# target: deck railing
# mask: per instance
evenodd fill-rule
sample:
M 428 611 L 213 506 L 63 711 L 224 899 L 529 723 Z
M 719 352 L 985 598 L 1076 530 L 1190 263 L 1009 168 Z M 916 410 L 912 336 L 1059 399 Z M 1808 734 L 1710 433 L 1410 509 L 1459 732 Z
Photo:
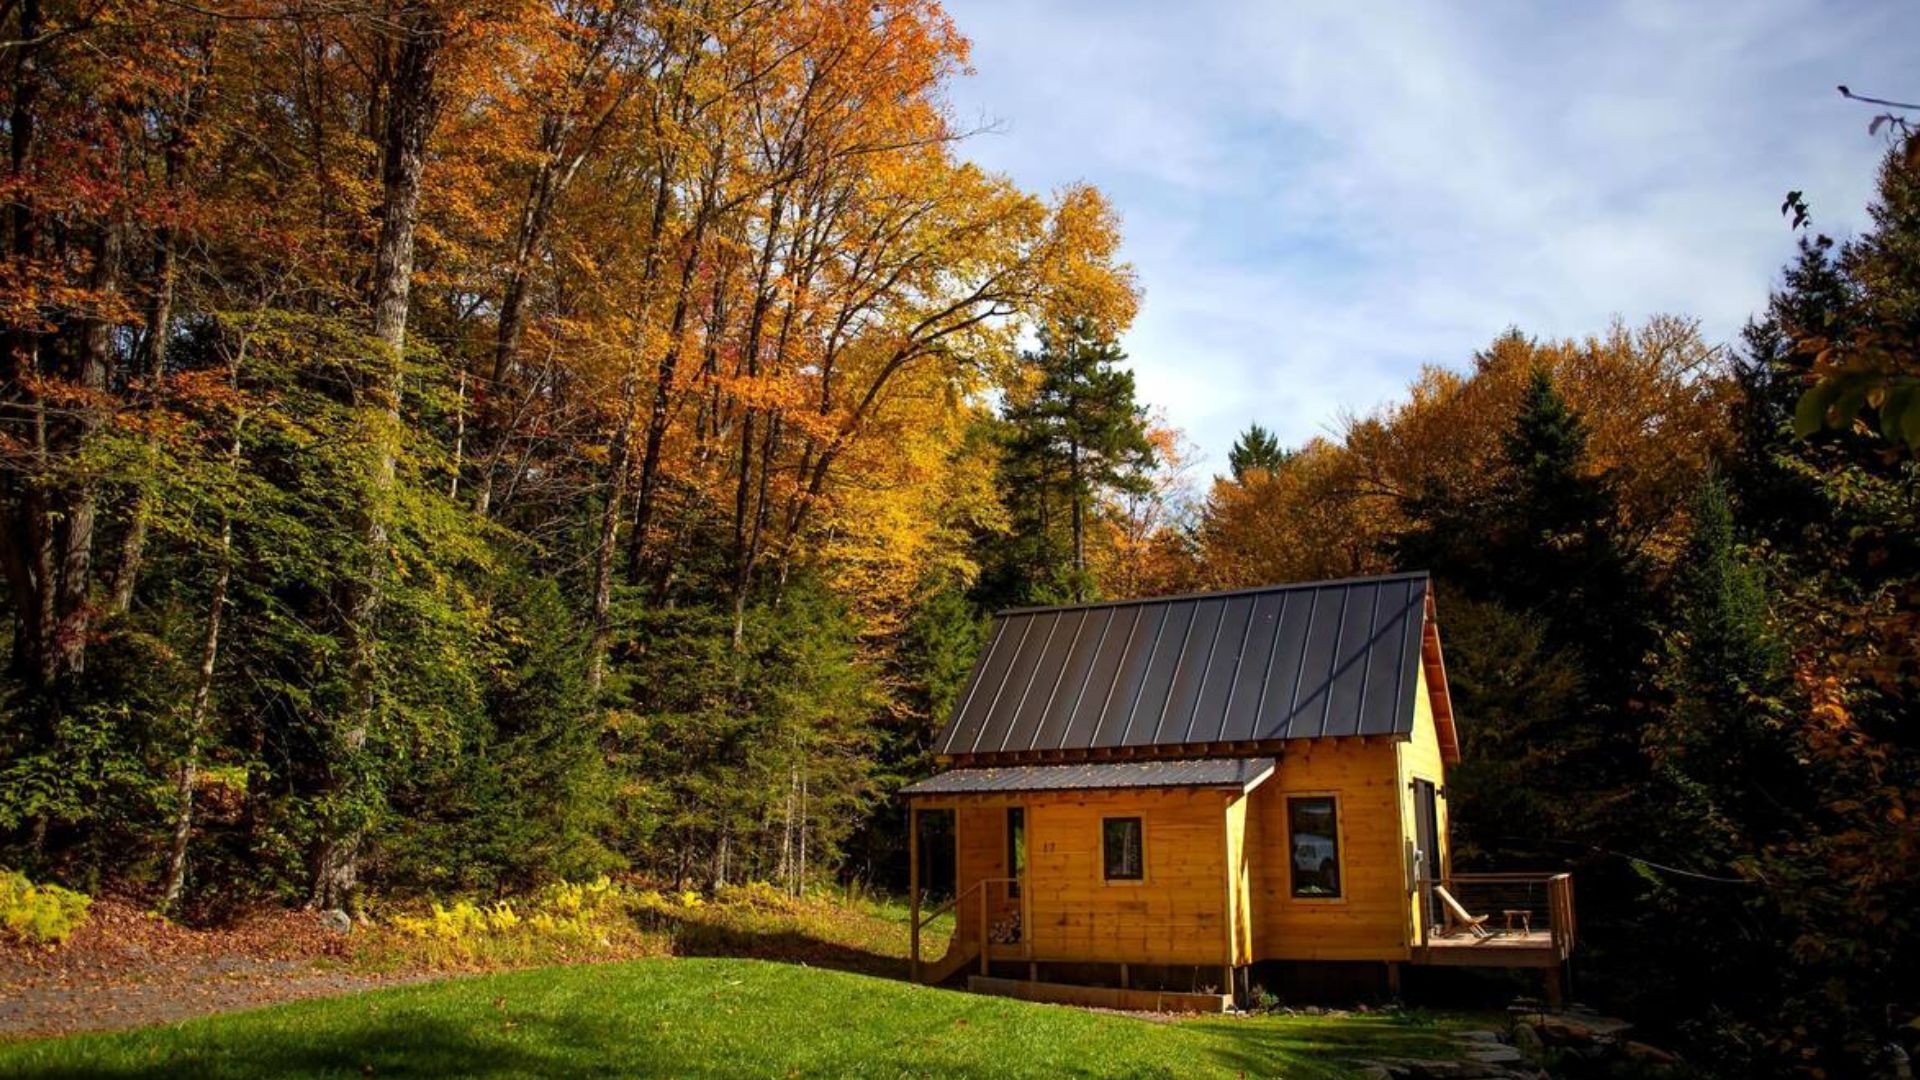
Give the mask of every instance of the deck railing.
M 979 879 L 944 902 L 924 913 L 919 912 L 917 891 L 911 898 L 910 965 L 910 981 L 920 983 L 921 955 L 920 944 L 923 930 L 935 920 L 951 911 L 956 915 L 954 940 L 959 941 L 959 908 L 967 897 L 979 892 L 977 939 L 981 975 L 990 974 L 990 918 L 992 908 L 987 887 L 994 885 L 1024 885 L 1020 877 L 988 877 Z M 1022 888 L 1021 920 L 1016 925 L 1017 941 L 1024 939 L 1024 888 Z
M 1552 950 L 1556 959 L 1565 960 L 1575 944 L 1576 922 L 1570 873 L 1458 873 L 1443 876 L 1438 882 L 1426 877 L 1418 883 L 1424 911 L 1421 945 L 1450 943 L 1464 939 L 1482 940 L 1459 921 L 1433 889 L 1436 884 L 1450 895 L 1470 917 L 1484 918 L 1479 927 L 1493 937 L 1538 941 Z

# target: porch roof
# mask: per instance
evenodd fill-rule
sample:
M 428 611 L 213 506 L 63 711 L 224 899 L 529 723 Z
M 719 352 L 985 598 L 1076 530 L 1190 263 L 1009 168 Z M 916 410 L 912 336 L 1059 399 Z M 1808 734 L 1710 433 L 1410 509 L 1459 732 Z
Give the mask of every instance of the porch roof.
M 1138 788 L 1221 788 L 1249 791 L 1271 775 L 1277 763 L 1274 757 L 1248 757 L 1035 765 L 952 769 L 903 788 L 901 792 L 909 797 L 1051 791 L 1102 790 Z

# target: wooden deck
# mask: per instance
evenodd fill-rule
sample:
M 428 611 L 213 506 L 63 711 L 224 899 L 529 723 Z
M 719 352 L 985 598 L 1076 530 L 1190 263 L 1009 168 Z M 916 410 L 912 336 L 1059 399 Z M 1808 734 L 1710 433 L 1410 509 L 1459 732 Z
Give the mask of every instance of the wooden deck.
M 1550 931 L 1534 930 L 1530 931 L 1495 932 L 1495 936 L 1483 939 L 1464 934 L 1444 937 L 1431 937 L 1424 945 L 1415 947 L 1413 963 L 1435 965 L 1492 967 L 1534 967 L 1549 968 L 1558 966 L 1564 959 Z
M 1548 1004 L 1558 1007 L 1564 992 L 1564 966 L 1574 947 L 1576 929 L 1571 876 L 1565 873 L 1543 874 L 1452 874 L 1438 882 L 1423 880 L 1418 888 L 1422 895 L 1432 895 L 1436 885 L 1464 909 L 1464 917 L 1477 920 L 1484 937 L 1462 921 L 1462 916 L 1441 912 L 1440 925 L 1429 927 L 1410 948 L 1410 961 L 1418 965 L 1533 969 L 1541 972 Z

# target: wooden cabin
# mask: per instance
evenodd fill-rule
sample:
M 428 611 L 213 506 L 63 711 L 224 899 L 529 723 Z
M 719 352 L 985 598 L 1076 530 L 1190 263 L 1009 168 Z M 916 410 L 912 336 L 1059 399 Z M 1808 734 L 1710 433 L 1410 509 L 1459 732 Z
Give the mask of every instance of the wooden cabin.
M 989 641 L 934 748 L 941 772 L 906 788 L 912 822 L 913 977 L 1029 997 L 1138 1008 L 1224 1008 L 1246 988 L 1249 965 L 1270 962 L 1369 964 L 1393 990 L 1404 964 L 1527 966 L 1547 970 L 1551 996 L 1574 939 L 1570 880 L 1564 874 L 1453 875 L 1448 840 L 1447 771 L 1460 755 L 1428 575 L 1415 573 L 1177 597 L 1005 611 L 996 617 Z M 944 956 L 922 958 L 926 928 L 949 915 L 953 922 Z

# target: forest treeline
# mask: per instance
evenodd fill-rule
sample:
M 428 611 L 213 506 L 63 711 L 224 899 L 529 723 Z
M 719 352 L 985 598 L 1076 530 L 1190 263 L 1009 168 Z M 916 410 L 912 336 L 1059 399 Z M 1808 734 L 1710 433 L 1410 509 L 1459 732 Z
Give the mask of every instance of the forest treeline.
M 1704 1070 L 1723 1075 L 1892 1075 L 1919 1041 L 1920 897 L 1920 501 L 1908 422 L 1920 364 L 1920 141 L 1902 126 L 1882 166 L 1869 230 L 1846 243 L 1810 234 L 1736 344 L 1709 344 L 1690 320 L 1663 317 L 1577 341 L 1543 342 L 1509 331 L 1463 366 L 1426 369 L 1403 401 L 1345 424 L 1339 436 L 1288 449 L 1257 425 L 1244 434 L 1192 520 L 1190 558 L 1165 563 L 1172 576 L 1213 588 L 1418 568 L 1432 571 L 1464 759 L 1448 780 L 1458 868 L 1575 870 L 1581 941 L 1573 966 L 1576 991 L 1678 1035 Z
M 237 3 L 20 3 L 4 8 L 8 175 L 0 453 L 10 650 L 0 820 L 7 862 L 85 882 L 107 875 L 152 883 L 167 905 L 244 902 L 249 892 L 344 907 L 365 887 L 497 891 L 624 866 L 685 880 L 800 879 L 839 866 L 846 839 L 887 790 L 874 765 L 881 740 L 927 721 L 901 687 L 906 623 L 929 588 L 964 571 L 971 530 L 998 520 L 986 447 L 971 439 L 983 395 L 1021 383 L 1020 334 L 1052 322 L 1117 333 L 1136 303 L 1112 212 L 1091 188 L 1035 196 L 962 160 L 942 88 L 965 65 L 966 43 L 932 2 Z
M 1582 992 L 1673 1026 L 1729 1071 L 1848 1070 L 1882 1058 L 1918 1003 L 1915 684 L 1920 668 L 1913 455 L 1902 444 L 1920 335 L 1920 171 L 1903 147 L 1887 156 L 1870 232 L 1844 244 L 1811 235 L 1739 343 L 1719 345 L 1678 316 L 1557 342 L 1513 332 L 1423 372 L 1403 400 L 1299 447 L 1252 427 L 1209 483 L 1180 436 L 1139 400 L 1117 342 L 1139 302 L 1113 212 L 1091 187 L 1035 195 L 970 164 L 944 88 L 966 68 L 966 40 L 929 0 L 446 2 L 15 0 L 0 9 L 0 112 L 8 132 L 0 292 L 0 542 L 9 657 L 0 702 L 0 865 L 87 889 L 129 889 L 193 920 L 260 902 L 356 907 L 383 895 L 502 895 L 618 869 L 681 885 L 905 878 L 899 784 L 919 774 L 995 607 L 1432 569 L 1467 759 L 1449 784 L 1462 865 L 1572 866 L 1580 876 Z

